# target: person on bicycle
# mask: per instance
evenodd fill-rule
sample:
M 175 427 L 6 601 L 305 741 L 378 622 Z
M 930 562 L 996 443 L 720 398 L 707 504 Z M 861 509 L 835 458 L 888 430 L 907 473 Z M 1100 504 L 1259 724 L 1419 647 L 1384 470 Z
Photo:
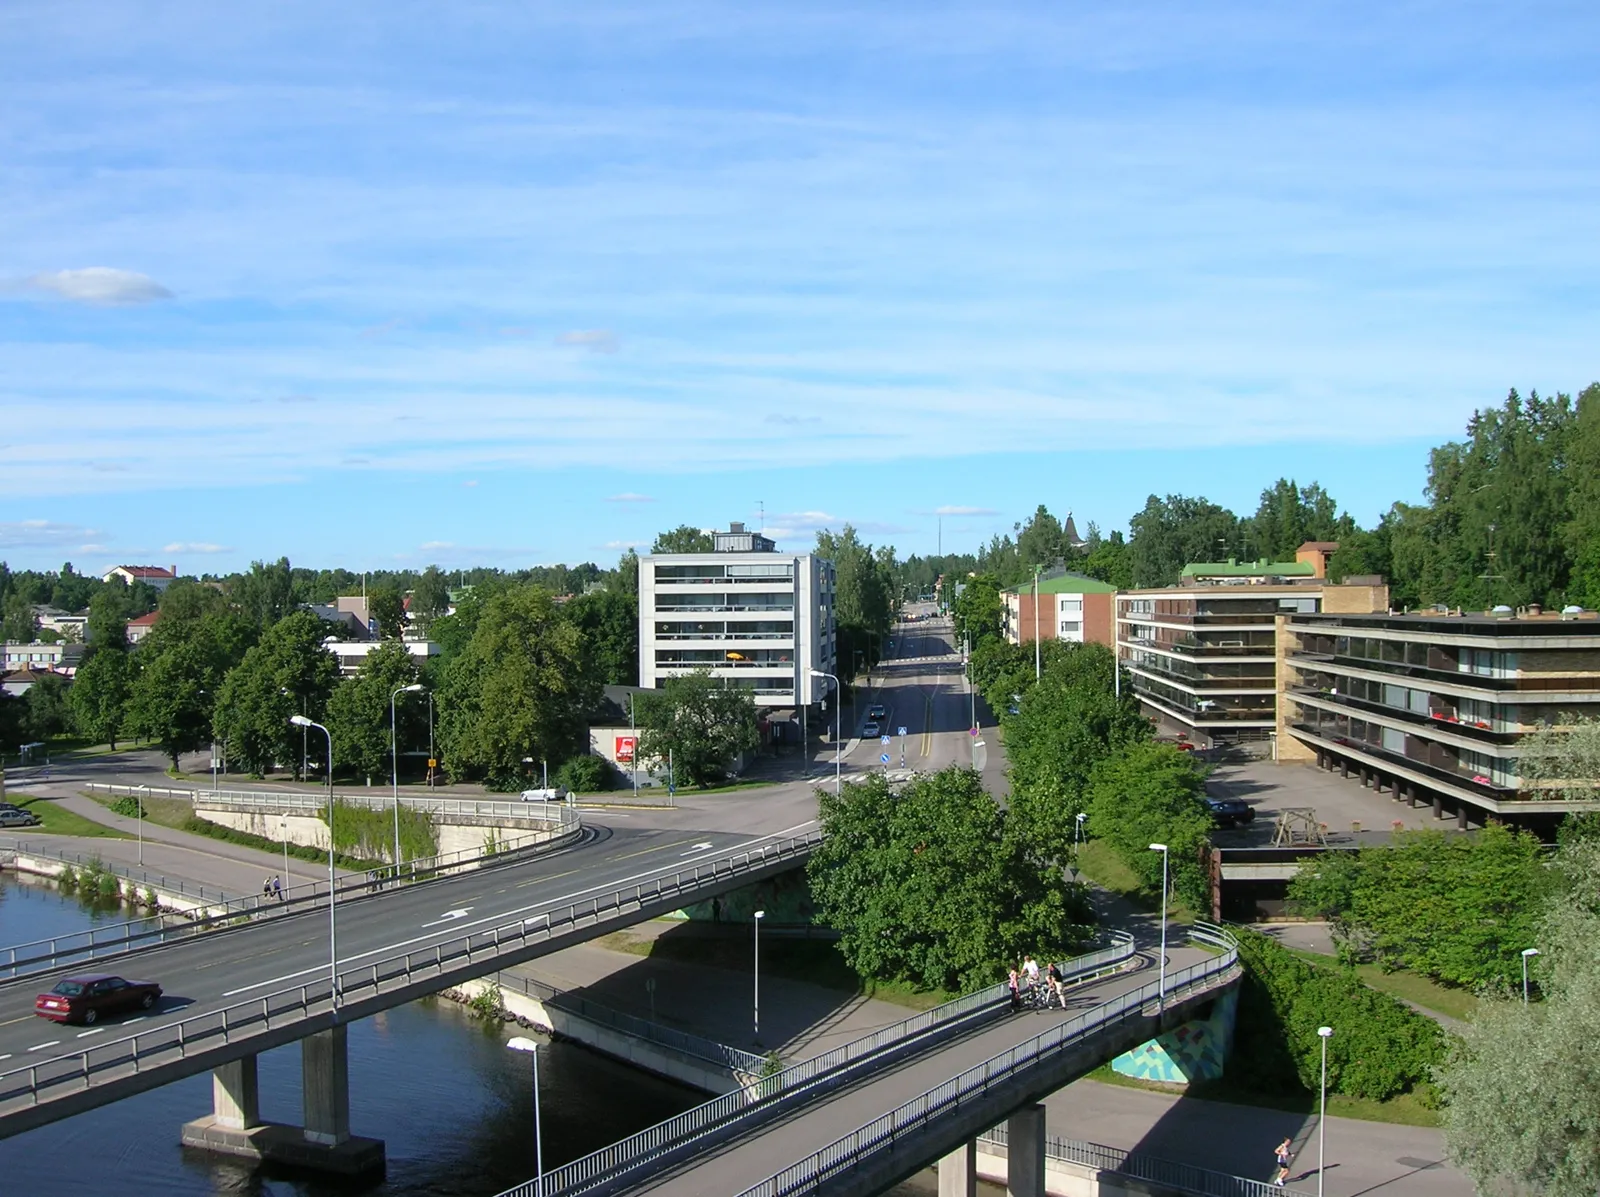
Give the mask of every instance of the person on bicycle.
M 1064 976 L 1058 963 L 1052 961 L 1048 968 L 1047 974 L 1051 995 L 1059 1000 L 1062 1010 L 1068 1009 L 1064 989 Z
M 1038 984 L 1040 972 L 1038 964 L 1030 954 L 1024 956 L 1022 971 L 1026 990 L 1032 991 Z

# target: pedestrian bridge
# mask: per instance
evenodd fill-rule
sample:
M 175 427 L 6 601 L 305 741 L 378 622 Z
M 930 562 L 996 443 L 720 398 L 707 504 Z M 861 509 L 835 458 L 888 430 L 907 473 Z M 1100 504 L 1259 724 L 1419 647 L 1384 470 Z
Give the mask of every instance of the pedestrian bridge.
M 724 1096 L 637 1135 L 507 1191 L 502 1197 L 600 1197 L 627 1192 L 692 1197 L 706 1192 L 774 1197 L 800 1193 L 868 1197 L 941 1160 L 941 1197 L 970 1194 L 975 1180 L 975 1140 L 993 1126 L 1009 1125 L 1013 1192 L 1043 1192 L 1046 1137 L 1041 1099 L 1113 1058 L 1195 1017 L 1239 978 L 1237 948 L 1223 928 L 1200 923 L 1189 930 L 1189 947 L 1174 949 L 1166 977 L 1123 936 L 1110 947 L 1073 962 L 1071 1010 L 1012 1012 L 1003 985 L 963 999 L 769 1077 L 758 1094 Z M 1036 1166 L 1037 1188 L 1026 1187 Z

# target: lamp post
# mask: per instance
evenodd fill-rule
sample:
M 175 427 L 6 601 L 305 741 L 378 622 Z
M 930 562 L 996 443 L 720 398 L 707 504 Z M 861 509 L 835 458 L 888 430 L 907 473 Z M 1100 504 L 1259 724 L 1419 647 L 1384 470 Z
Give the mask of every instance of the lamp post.
M 1529 948 L 1521 950 L 1523 1004 L 1527 1007 L 1529 1000 L 1529 978 L 1528 974 L 1529 958 L 1540 954 L 1540 950 L 1536 948 Z
M 420 692 L 424 688 L 420 682 L 395 688 L 391 694 L 391 752 L 392 774 L 394 849 L 393 862 L 394 875 L 398 878 L 401 861 L 398 779 L 396 700 L 400 693 Z
M 289 858 L 287 832 L 287 817 L 280 816 L 280 838 L 282 845 L 284 861 L 284 882 L 286 889 L 292 882 L 289 866 Z
M 754 966 L 753 971 L 754 985 L 753 1018 L 755 1040 L 758 1047 L 760 1042 L 759 1033 L 759 929 L 765 914 L 765 910 L 756 910 L 753 915 L 754 923 Z
M 521 1036 L 509 1040 L 506 1046 L 512 1050 L 526 1053 L 531 1057 L 532 1066 L 535 1154 L 535 1197 L 543 1197 L 542 1170 L 542 1139 L 537 1042 Z
M 1331 1027 L 1323 1026 L 1316 1029 L 1321 1041 L 1321 1079 L 1319 1105 L 1319 1157 L 1317 1195 L 1322 1197 L 1324 1185 L 1323 1181 L 1325 1170 L 1325 1144 L 1327 1049 L 1328 1040 L 1334 1032 Z
M 1165 843 L 1151 843 L 1149 848 L 1162 854 L 1163 859 L 1162 870 L 1162 892 L 1158 997 L 1158 1009 L 1164 1010 L 1167 917 L 1169 848 Z
M 1039 583 L 1041 566 L 1036 565 L 1034 569 L 1033 591 L 1035 659 L 1036 683 L 1041 679 L 1041 654 L 1039 608 Z
M 835 734 L 836 796 L 842 792 L 842 746 L 841 729 L 842 685 L 836 675 L 824 671 L 812 670 L 812 676 L 830 679 L 834 685 L 835 701 Z
M 144 799 L 136 796 L 136 809 L 138 844 L 138 863 L 142 868 L 143 862 L 142 818 Z M 141 783 L 137 788 L 144 791 L 144 798 L 148 797 L 149 785 Z
M 329 934 L 330 956 L 329 968 L 331 999 L 336 1021 L 339 1007 L 336 936 L 336 881 L 334 835 L 333 743 L 330 729 L 302 715 L 291 715 L 290 720 L 291 725 L 321 730 L 327 738 L 328 754 L 327 764 L 328 782 L 328 820 L 329 842 L 328 851 L 330 892 L 329 897 Z

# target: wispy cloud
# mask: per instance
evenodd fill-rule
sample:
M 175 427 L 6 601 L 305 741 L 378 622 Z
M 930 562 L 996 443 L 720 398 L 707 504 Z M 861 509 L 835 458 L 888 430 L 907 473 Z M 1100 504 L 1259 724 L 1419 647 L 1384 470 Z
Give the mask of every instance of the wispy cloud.
M 654 503 L 654 497 L 637 493 L 625 492 L 607 497 L 606 501 L 611 503 L 634 504 Z
M 172 298 L 173 293 L 150 277 L 138 272 L 107 267 L 88 267 L 35 274 L 26 280 L 25 285 L 28 289 L 52 294 L 76 303 L 98 306 L 135 306 Z
M 936 508 L 933 513 L 938 516 L 996 516 L 1000 513 L 994 509 L 972 506 L 948 505 Z
M 74 524 L 61 523 L 44 519 L 0 522 L 0 549 L 38 549 L 79 546 L 78 551 L 97 551 L 99 546 L 83 544 L 101 535 L 97 530 Z
M 163 546 L 161 552 L 165 554 L 190 555 L 211 555 L 232 552 L 231 547 L 208 542 L 173 542 Z
M 613 354 L 618 351 L 619 341 L 615 333 L 609 329 L 593 329 L 591 330 L 575 330 L 562 333 L 556 337 L 556 344 L 563 346 L 582 348 L 594 353 Z
M 649 545 L 651 541 L 619 540 L 607 541 L 602 547 L 609 550 L 625 552 L 629 550 L 635 550 Z

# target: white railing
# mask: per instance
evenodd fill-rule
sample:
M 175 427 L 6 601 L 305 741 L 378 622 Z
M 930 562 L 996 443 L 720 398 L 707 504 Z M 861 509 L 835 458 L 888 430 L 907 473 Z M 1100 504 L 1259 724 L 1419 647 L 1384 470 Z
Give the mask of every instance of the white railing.
M 1050 1137 L 1046 1141 L 1047 1158 L 1104 1171 L 1109 1171 L 1149 1182 L 1162 1188 L 1199 1197 L 1304 1197 L 1299 1191 L 1282 1188 L 1270 1182 L 1251 1179 L 1162 1158 L 1138 1151 L 1130 1151 L 1095 1143 Z M 1003 1124 L 979 1136 L 977 1142 L 1005 1148 L 1009 1145 L 1007 1127 Z
M 1159 980 L 1111 999 L 977 1065 L 927 1091 L 745 1191 L 738 1197 L 780 1197 L 812 1190 L 837 1175 L 858 1167 L 865 1158 L 883 1150 L 985 1094 L 1072 1045 L 1124 1022 L 1143 1017 L 1146 1007 L 1186 999 L 1191 993 L 1207 989 L 1232 976 L 1237 968 L 1237 946 L 1229 946 L 1222 954 L 1169 975 L 1163 995 Z M 1210 925 L 1197 926 L 1192 936 L 1214 946 L 1227 933 Z
M 963 1025 L 979 1013 L 996 1013 L 1010 1006 L 1008 985 L 999 984 L 941 1005 L 763 1078 L 755 1093 L 728 1093 L 546 1174 L 541 1192 L 548 1195 L 579 1193 L 655 1162 L 667 1151 L 682 1147 L 721 1129 L 756 1106 L 837 1082 L 851 1067 L 874 1060 L 888 1050 L 944 1028 Z M 1116 931 L 1109 946 L 1069 961 L 1062 970 L 1073 984 L 1081 984 L 1125 963 L 1135 955 L 1132 937 Z M 505 1192 L 501 1197 L 532 1197 L 539 1189 L 532 1180 Z
M 722 887 L 727 880 L 810 854 L 822 833 L 786 838 L 736 855 L 659 872 L 657 876 L 554 909 L 386 957 L 336 975 L 337 1007 L 332 1000 L 334 989 L 326 976 L 115 1040 L 99 1041 L 85 1048 L 0 1071 L 0 1118 L 12 1110 L 36 1106 L 54 1092 L 88 1089 L 96 1076 L 110 1072 L 129 1074 L 165 1065 L 270 1030 L 331 1015 L 337 1019 L 339 1008 L 441 977 L 453 970 L 481 967 L 483 972 L 493 971 L 500 956 L 550 940 L 560 934 L 667 901 L 694 902 L 702 888 Z
M 317 815 L 328 810 L 327 790 L 317 792 L 180 789 L 89 783 L 84 787 L 92 792 L 133 796 L 142 795 L 179 798 L 204 808 L 252 811 L 275 814 L 296 814 Z M 576 812 L 564 804 L 466 798 L 421 797 L 401 794 L 400 806 L 420 813 L 475 817 L 491 820 L 513 819 L 544 823 L 563 823 L 576 819 Z M 392 796 L 376 793 L 356 793 L 334 790 L 335 802 L 372 809 L 392 810 L 394 801 Z

